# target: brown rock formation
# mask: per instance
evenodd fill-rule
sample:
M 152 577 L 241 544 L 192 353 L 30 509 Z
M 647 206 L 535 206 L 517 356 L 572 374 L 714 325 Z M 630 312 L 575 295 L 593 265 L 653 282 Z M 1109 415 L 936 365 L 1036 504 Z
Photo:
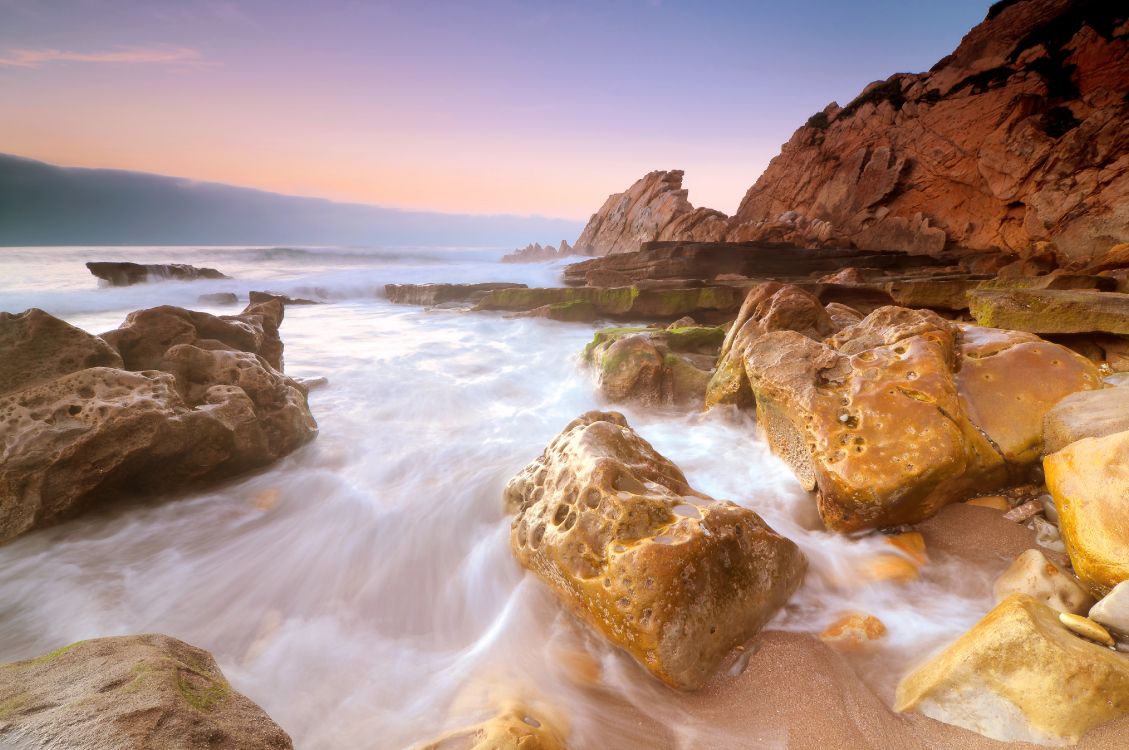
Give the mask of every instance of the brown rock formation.
M 291 738 L 248 698 L 233 690 L 209 653 L 166 635 L 148 634 L 81 641 L 35 658 L 0 666 L 0 746 L 62 750 L 204 750 L 221 747 L 230 750 L 291 750 Z
M 898 74 L 869 86 L 847 106 L 830 105 L 798 130 L 746 195 L 727 233 L 730 240 L 780 238 L 800 242 L 847 242 L 859 248 L 935 253 L 947 245 L 1032 254 L 1038 242 L 1051 241 L 1060 259 L 1091 259 L 1129 238 L 1129 133 L 1123 125 L 1129 117 L 1129 7 L 1101 0 L 1008 0 L 995 4 L 986 20 L 967 34 L 955 52 L 923 74 Z
M 92 274 L 110 286 L 125 286 L 157 280 L 229 279 L 229 277 L 213 268 L 201 268 L 183 264 L 140 264 L 129 262 L 87 262 L 86 265 Z
M 720 212 L 702 208 L 696 209 L 687 200 L 688 191 L 682 188 L 683 170 L 651 172 L 636 182 L 624 192 L 611 195 L 591 218 L 574 245 L 575 253 L 594 256 L 636 251 L 642 243 L 654 240 L 679 239 L 702 241 L 716 241 L 724 238 L 728 218 Z
M 567 241 L 562 240 L 558 247 L 536 243 L 532 243 L 523 248 L 514 251 L 502 257 L 501 262 L 506 263 L 523 263 L 546 262 L 570 256 L 576 255 L 577 251 L 572 248 Z
M 0 395 L 90 367 L 122 367 L 122 360 L 118 353 L 103 340 L 54 317 L 39 309 L 33 308 L 18 314 L 0 313 L 0 389 Z
M 667 329 L 615 328 L 598 331 L 583 352 L 584 361 L 597 370 L 599 390 L 612 403 L 632 401 L 648 405 L 661 404 L 678 406 L 695 405 L 700 408 L 725 333 L 723 328 L 694 326 L 692 322 L 686 326 L 673 325 Z
M 546 582 L 564 603 L 668 685 L 692 690 L 702 685 L 728 653 L 754 636 L 785 602 L 801 581 L 807 562 L 795 544 L 773 532 L 752 510 L 705 496 L 689 486 L 682 472 L 633 431 L 619 413 L 590 412 L 573 421 L 549 445 L 543 454 L 509 483 L 505 492 L 506 508 L 516 513 L 511 530 L 511 548 L 519 561 Z

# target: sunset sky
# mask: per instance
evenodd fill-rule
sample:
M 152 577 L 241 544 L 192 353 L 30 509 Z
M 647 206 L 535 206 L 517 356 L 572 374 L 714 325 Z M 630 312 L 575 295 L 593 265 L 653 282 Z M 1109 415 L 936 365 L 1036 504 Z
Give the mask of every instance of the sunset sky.
M 471 2 L 217 2 L 0 0 L 0 151 L 65 165 L 111 167 L 147 171 L 346 201 L 474 213 L 513 213 L 585 218 L 607 197 L 654 168 L 684 168 L 692 202 L 730 212 L 794 129 L 830 101 L 848 102 L 867 83 L 899 71 L 925 71 L 987 13 L 985 0 L 701 2 L 657 0 L 558 3 L 510 0 Z

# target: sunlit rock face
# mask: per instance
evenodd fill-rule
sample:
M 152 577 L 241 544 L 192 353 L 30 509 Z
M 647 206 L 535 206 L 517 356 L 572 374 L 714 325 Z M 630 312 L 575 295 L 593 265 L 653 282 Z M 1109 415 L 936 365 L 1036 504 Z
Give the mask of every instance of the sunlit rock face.
M 773 532 L 752 510 L 713 499 L 691 488 L 680 470 L 633 431 L 619 413 L 589 412 L 568 425 L 549 445 L 543 454 L 510 482 L 505 491 L 506 508 L 516 514 L 511 529 L 511 547 L 519 562 L 546 582 L 566 605 L 663 681 L 680 689 L 700 687 L 729 652 L 756 634 L 800 584 L 807 563 L 795 544 Z
M 547 723 L 543 717 L 519 705 L 506 708 L 495 716 L 479 724 L 453 731 L 433 740 L 413 746 L 413 750 L 566 750 L 559 730 Z
M 772 332 L 759 337 L 745 349 L 745 368 L 756 402 L 758 420 L 772 449 L 787 461 L 805 488 L 817 491 L 820 514 L 827 528 L 844 531 L 920 522 L 945 504 L 1011 481 L 1040 457 L 1043 414 L 1060 398 L 1072 392 L 1101 385 L 1094 365 L 1067 349 L 1025 334 L 956 325 L 930 312 L 885 306 L 822 342 L 793 331 Z
M 1061 623 L 1057 611 L 1027 595 L 1013 593 L 955 643 L 902 680 L 897 689 L 896 711 L 917 711 L 942 722 L 957 725 L 997 740 L 1032 742 L 1045 745 L 1075 744 L 1089 729 L 1129 713 L 1129 658 L 1075 635 Z
M 1063 399 L 1048 412 L 1044 420 L 1044 450 L 1047 454 L 1056 452 L 1072 443 L 1087 437 L 1102 437 L 1129 429 L 1129 388 L 1120 387 L 1075 393 Z
M 1129 430 L 1101 437 L 1084 438 L 1043 459 L 1046 481 L 1058 512 L 1061 534 L 1073 566 L 1080 579 L 1096 594 L 1105 594 L 1122 581 L 1129 580 L 1129 471 Z
M 7 747 L 47 747 L 59 750 L 203 750 L 210 747 L 237 750 L 291 750 L 291 738 L 248 698 L 233 690 L 209 653 L 165 635 L 148 634 L 81 641 L 29 660 L 0 665 L 0 704 L 4 715 L 0 727 L 0 743 Z
M 611 195 L 590 219 L 573 247 L 574 251 L 583 255 L 605 255 L 636 251 L 643 242 L 667 239 L 689 239 L 703 241 L 716 241 L 722 239 L 726 230 L 726 215 L 709 209 L 695 209 L 688 200 L 688 191 L 682 188 L 683 170 L 651 172 L 637 181 L 624 192 Z
M 585 362 L 596 370 L 599 391 L 611 403 L 632 402 L 648 405 L 701 406 L 724 334 L 724 328 L 691 325 L 659 329 L 633 328 L 615 328 L 599 330 L 582 354 Z
M 1129 11 L 1123 3 L 1029 0 L 996 3 L 985 21 L 970 31 L 955 51 L 924 74 L 899 74 L 872 84 L 846 106 L 831 104 L 798 129 L 743 199 L 726 235 L 729 240 L 781 240 L 803 245 L 818 243 L 934 254 L 948 245 L 1029 255 L 1040 251 L 1038 243 L 1049 240 L 1061 260 L 1093 258 L 1129 238 L 1129 139 L 1123 124 L 1129 117 Z
M 272 361 L 281 363 L 282 347 L 277 331 L 283 307 L 276 302 L 251 306 L 243 315 L 223 319 L 178 308 L 159 308 L 133 313 L 116 335 L 107 335 L 123 354 L 121 359 L 102 339 L 61 329 L 62 322 L 42 326 L 68 334 L 44 339 L 36 347 L 19 349 L 19 362 L 28 373 L 44 373 L 74 359 L 76 349 L 116 363 L 117 367 L 88 367 L 0 395 L 0 421 L 6 426 L 0 450 L 0 541 L 61 520 L 121 495 L 180 491 L 195 484 L 231 476 L 268 464 L 315 438 L 317 430 L 303 386 L 274 368 Z

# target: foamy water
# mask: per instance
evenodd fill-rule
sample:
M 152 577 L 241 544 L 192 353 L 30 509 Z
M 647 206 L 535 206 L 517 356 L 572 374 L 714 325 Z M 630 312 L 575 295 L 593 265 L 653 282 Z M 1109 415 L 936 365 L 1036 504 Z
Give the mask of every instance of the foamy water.
M 563 426 L 584 411 L 604 407 L 577 356 L 596 326 L 393 305 L 378 296 L 386 282 L 520 281 L 534 285 L 558 284 L 559 265 L 502 265 L 497 250 L 422 249 L 390 250 L 219 248 L 0 248 L 0 311 L 40 307 L 96 334 L 118 326 L 130 310 L 167 303 L 224 314 L 241 308 L 198 304 L 200 294 L 261 289 L 330 299 L 329 305 L 289 307 L 282 330 L 288 375 L 330 379 L 309 397 L 321 430 L 318 439 L 265 471 L 204 491 L 108 509 L 0 546 L 0 662 L 29 657 L 83 638 L 156 631 L 174 636 L 211 651 L 234 686 L 260 704 L 304 749 L 402 748 L 451 728 L 482 720 L 514 699 L 568 727 L 574 748 L 654 745 L 631 722 L 629 705 L 674 728 L 680 747 L 742 747 L 741 737 L 720 737 L 684 708 L 682 700 L 566 614 L 545 587 L 521 569 L 510 555 L 501 489 Z M 703 492 L 748 506 L 801 546 L 812 564 L 805 585 L 769 628 L 818 632 L 845 610 L 858 609 L 882 618 L 891 634 L 861 675 L 887 701 L 905 668 L 964 631 L 990 608 L 990 571 L 935 554 L 922 579 L 905 585 L 859 583 L 858 563 L 890 548 L 876 537 L 852 539 L 820 532 L 813 501 L 757 436 L 752 419 L 732 413 L 681 414 L 616 407 Z M 82 264 L 89 259 L 187 263 L 215 267 L 236 278 L 229 281 L 165 282 L 122 288 L 99 288 Z M 576 661 L 600 665 L 598 681 L 621 699 L 613 703 L 576 675 Z

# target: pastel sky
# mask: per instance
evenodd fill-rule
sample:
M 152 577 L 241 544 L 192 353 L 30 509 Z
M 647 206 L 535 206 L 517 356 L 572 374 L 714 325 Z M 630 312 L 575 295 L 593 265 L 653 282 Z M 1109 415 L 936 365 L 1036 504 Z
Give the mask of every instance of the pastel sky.
M 899 71 L 923 71 L 950 51 L 986 13 L 987 0 L 781 0 L 709 3 L 686 0 L 614 0 L 562 3 L 517 0 L 364 2 L 97 0 L 0 0 L 0 151 L 67 165 L 133 169 L 354 202 L 477 213 L 513 213 L 585 218 L 610 194 L 652 169 L 684 168 L 692 202 L 729 212 L 798 125 L 833 99 L 845 104 L 868 83 Z

